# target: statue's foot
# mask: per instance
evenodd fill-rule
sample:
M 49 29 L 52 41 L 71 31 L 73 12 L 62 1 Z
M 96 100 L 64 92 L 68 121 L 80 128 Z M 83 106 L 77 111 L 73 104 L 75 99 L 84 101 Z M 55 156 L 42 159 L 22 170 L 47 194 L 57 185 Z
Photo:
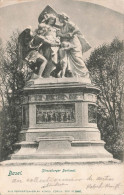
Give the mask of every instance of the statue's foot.
M 61 71 L 57 74 L 57 78 L 61 78 L 62 76 L 61 75 Z
M 31 77 L 31 79 L 37 79 L 38 77 L 38 75 L 34 73 L 33 73 Z
M 37 78 L 44 78 L 42 76 L 38 76 Z
M 73 77 L 74 76 L 72 72 L 70 71 L 72 70 L 68 70 L 67 75 L 66 73 L 67 77 Z

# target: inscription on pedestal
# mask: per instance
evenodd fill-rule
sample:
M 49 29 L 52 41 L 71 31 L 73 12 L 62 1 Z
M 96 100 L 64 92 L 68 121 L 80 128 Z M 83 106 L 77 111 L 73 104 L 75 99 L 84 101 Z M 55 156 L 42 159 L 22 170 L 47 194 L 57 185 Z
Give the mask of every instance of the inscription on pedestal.
M 71 123 L 75 122 L 75 105 L 73 104 L 61 104 L 55 105 L 57 104 L 52 104 L 48 105 L 36 105 L 36 122 L 37 124 L 46 123 Z
M 51 102 L 60 101 L 67 101 L 65 100 L 70 101 L 74 100 L 79 101 L 87 101 L 96 102 L 97 100 L 97 96 L 95 94 L 91 94 L 75 93 L 64 93 L 62 94 L 40 94 L 30 95 L 29 98 L 29 102 L 49 102 L 53 101 Z M 23 103 L 27 103 L 28 101 L 28 97 L 24 97 L 23 99 Z
M 68 94 L 70 93 L 65 93 L 63 94 L 44 94 L 40 95 L 42 94 L 30 95 L 29 98 L 29 102 L 35 102 L 39 101 L 40 102 L 44 102 L 44 101 L 48 102 L 53 101 L 51 102 L 58 101 L 64 101 L 68 100 L 67 101 L 75 100 L 79 101 L 77 100 L 83 100 L 83 93 L 74 93 Z
M 88 93 L 84 94 L 84 100 L 87 101 L 96 102 L 97 100 L 97 96 L 94 94 L 86 94 Z

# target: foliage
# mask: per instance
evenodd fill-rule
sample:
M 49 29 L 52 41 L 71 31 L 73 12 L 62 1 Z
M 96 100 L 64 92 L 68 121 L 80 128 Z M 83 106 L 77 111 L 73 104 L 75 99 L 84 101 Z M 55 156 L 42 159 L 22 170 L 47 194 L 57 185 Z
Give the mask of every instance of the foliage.
M 7 46 L 5 51 L 1 50 L 2 51 L 4 51 L 0 55 L 2 59 L 1 62 L 0 67 L 1 73 L 0 78 L 1 84 L 0 82 L 1 89 L 0 93 L 2 101 L 3 107 L 1 113 L 2 121 L 1 126 L 2 124 L 2 149 L 3 159 L 6 159 L 8 155 L 12 153 L 13 151 L 13 144 L 17 141 L 18 137 L 18 132 L 20 131 L 21 125 L 21 93 L 23 86 L 24 88 L 25 80 L 24 73 L 20 70 L 19 66 L 18 55 L 18 32 L 16 32 L 10 37 L 10 41 L 7 42 Z M 2 49 L 2 45 L 1 43 L 1 47 Z
M 124 42 L 119 40 L 116 38 L 110 43 L 112 44 L 105 44 L 97 48 L 92 52 L 90 57 L 86 62 L 88 69 L 89 69 L 92 80 L 100 89 L 100 93 L 98 97 L 98 126 L 100 130 L 102 135 L 102 140 L 103 138 L 106 142 L 106 147 L 109 151 L 113 153 L 114 156 L 120 158 L 120 153 L 124 152 L 123 151 L 123 140 L 122 115 L 123 117 L 122 108 L 123 89 L 124 79 Z

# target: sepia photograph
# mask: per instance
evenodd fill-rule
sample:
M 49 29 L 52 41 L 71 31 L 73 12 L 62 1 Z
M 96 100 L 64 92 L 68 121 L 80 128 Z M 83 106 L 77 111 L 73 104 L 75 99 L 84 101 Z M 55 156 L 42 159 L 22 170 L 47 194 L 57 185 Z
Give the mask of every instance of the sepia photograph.
M 82 195 L 124 195 L 124 126 L 123 122 L 124 116 L 124 47 L 124 0 L 0 0 L 0 111 L 0 195 L 73 195 L 77 194 Z

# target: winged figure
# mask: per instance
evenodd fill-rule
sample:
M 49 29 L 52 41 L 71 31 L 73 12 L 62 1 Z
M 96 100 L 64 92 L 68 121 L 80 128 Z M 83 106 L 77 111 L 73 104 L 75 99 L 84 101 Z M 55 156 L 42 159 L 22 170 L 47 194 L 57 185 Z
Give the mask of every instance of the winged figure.
M 62 13 L 63 14 L 58 14 L 48 5 L 41 13 L 38 19 L 39 24 L 37 29 L 33 33 L 31 28 L 27 28 L 20 34 L 18 39 L 19 43 L 19 50 L 20 66 L 24 67 L 23 66 L 23 61 L 27 62 L 28 67 L 33 71 L 33 73 L 37 74 L 37 77 L 43 77 L 45 78 L 54 75 L 54 77 L 67 77 L 71 76 L 76 77 L 74 76 L 85 77 L 89 78 L 89 73 L 87 69 L 83 60 L 83 53 L 89 50 L 91 47 L 82 34 L 77 26 L 71 22 L 69 18 L 66 14 Z M 58 24 L 57 22 L 58 19 Z

